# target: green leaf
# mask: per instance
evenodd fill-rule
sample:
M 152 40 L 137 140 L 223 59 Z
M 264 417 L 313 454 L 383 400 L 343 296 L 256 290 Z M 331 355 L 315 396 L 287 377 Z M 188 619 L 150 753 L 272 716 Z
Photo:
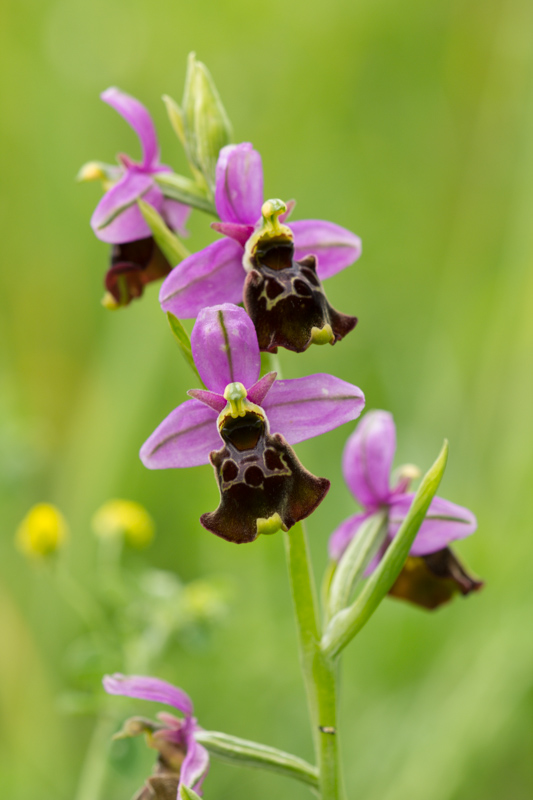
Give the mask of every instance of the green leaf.
M 180 320 L 170 312 L 167 312 L 167 318 L 172 332 L 186 361 L 192 369 L 197 377 L 202 387 L 204 386 L 194 362 L 190 340 L 186 330 Z
M 203 800 L 194 790 L 187 786 L 181 785 L 180 789 L 181 799 L 184 800 Z
M 262 769 L 278 773 L 297 780 L 316 788 L 318 787 L 318 770 L 306 761 L 296 756 L 271 747 L 218 732 L 206 731 L 196 731 L 195 736 L 196 741 L 200 743 L 215 757 L 221 760 L 239 766 Z
M 160 173 L 153 177 L 165 196 L 178 201 L 195 208 L 211 214 L 217 218 L 216 210 L 212 201 L 208 196 L 206 190 L 196 182 L 183 176 L 173 173 Z
M 356 535 L 350 542 L 338 565 L 331 582 L 328 605 L 329 618 L 333 617 L 348 605 L 353 590 L 358 582 L 363 576 L 368 565 L 385 540 L 388 528 L 386 512 L 378 512 L 363 522 Z
M 183 146 L 186 147 L 186 141 L 184 128 L 183 113 L 178 104 L 168 95 L 163 95 L 162 99 L 165 104 L 168 116 L 173 129 Z
M 157 244 L 167 260 L 171 265 L 175 265 L 190 255 L 189 251 L 185 247 L 180 240 L 167 226 L 160 214 L 151 205 L 140 199 L 137 202 L 144 219 L 150 228 Z
M 321 643 L 322 650 L 326 656 L 332 658 L 338 656 L 343 649 L 368 621 L 396 580 L 406 560 L 413 542 L 424 519 L 431 502 L 436 493 L 446 466 L 449 444 L 445 441 L 437 460 L 423 478 L 406 517 L 380 563 L 365 585 L 360 594 L 349 608 L 339 611 L 328 624 Z

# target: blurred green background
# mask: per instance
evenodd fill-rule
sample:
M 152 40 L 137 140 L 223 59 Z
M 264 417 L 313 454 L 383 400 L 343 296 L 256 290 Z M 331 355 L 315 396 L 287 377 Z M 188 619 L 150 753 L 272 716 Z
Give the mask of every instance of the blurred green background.
M 527 0 L 340 0 L 266 4 L 121 0 L 4 0 L 0 55 L 2 62 L 2 223 L 0 399 L 0 784 L 11 799 L 73 800 L 94 722 L 90 715 L 67 716 L 57 699 L 70 687 L 69 654 L 83 627 L 61 596 L 49 570 L 27 563 L 12 545 L 15 528 L 33 502 L 57 502 L 73 529 L 66 562 L 90 591 L 98 580 L 90 517 L 100 504 L 114 495 L 139 500 L 152 512 L 159 530 L 152 548 L 132 558 L 178 573 L 186 582 L 206 575 L 233 585 L 230 615 L 203 646 L 177 643 L 159 673 L 191 693 L 201 725 L 269 743 L 312 758 L 281 537 L 261 537 L 253 546 L 235 547 L 208 534 L 198 523 L 199 514 L 216 506 L 217 492 L 210 468 L 150 473 L 138 462 L 138 447 L 192 384 L 158 305 L 156 285 L 126 310 L 109 314 L 99 304 L 108 251 L 88 227 L 100 187 L 73 182 L 79 165 L 92 158 L 111 161 L 118 150 L 139 156 L 138 142 L 125 123 L 97 95 L 114 83 L 149 106 L 158 127 L 164 162 L 186 169 L 159 97 L 165 92 L 181 99 L 187 52 L 194 49 L 211 70 L 234 125 L 236 140 L 250 140 L 263 154 L 267 195 L 298 199 L 295 218 L 328 218 L 362 235 L 363 258 L 326 285 L 331 304 L 360 318 L 357 330 L 336 348 L 316 348 L 304 355 L 280 354 L 285 377 L 327 370 L 363 387 L 369 408 L 390 409 L 398 425 L 398 459 L 429 467 L 446 435 L 451 457 L 440 494 L 477 512 L 480 532 L 456 549 L 488 584 L 482 593 L 431 614 L 388 599 L 351 647 L 343 664 L 342 740 L 350 796 L 372 800 L 523 800 L 533 793 L 533 637 L 532 633 L 533 331 L 533 5 Z M 324 569 L 329 532 L 356 507 L 341 477 L 340 456 L 351 425 L 296 448 L 307 468 L 332 480 L 332 491 L 308 524 L 316 570 Z M 207 798 L 305 797 L 308 790 L 272 777 L 215 763 L 206 785 Z M 115 753 L 104 800 L 128 799 L 153 762 L 139 741 L 131 769 Z M 205 216 L 193 214 L 190 244 L 196 250 L 213 240 Z M 151 709 L 116 699 L 119 717 Z

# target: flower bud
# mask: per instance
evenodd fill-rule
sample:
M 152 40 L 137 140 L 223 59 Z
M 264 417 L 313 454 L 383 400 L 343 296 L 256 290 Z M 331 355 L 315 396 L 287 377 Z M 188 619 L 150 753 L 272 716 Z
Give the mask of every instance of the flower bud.
M 101 181 L 104 192 L 108 191 L 121 177 L 121 169 L 115 165 L 109 165 L 102 162 L 92 161 L 83 165 L 80 169 L 76 177 L 77 182 Z
M 133 501 L 115 499 L 107 502 L 98 509 L 92 518 L 92 527 L 96 536 L 103 539 L 115 537 L 123 537 L 130 546 L 137 548 L 145 547 L 152 541 L 155 530 L 154 521 L 142 505 Z
M 19 550 L 28 556 L 40 558 L 49 556 L 58 551 L 68 537 L 68 527 L 65 519 L 59 510 L 54 505 L 46 503 L 41 503 L 32 507 L 19 526 L 16 533 L 16 543 Z
M 232 132 L 230 123 L 211 75 L 203 63 L 196 60 L 194 53 L 190 53 L 183 102 L 183 126 L 187 153 L 192 165 L 202 173 L 210 189 L 214 192 L 216 164 L 220 150 L 231 142 Z M 173 108 L 175 117 L 177 108 Z

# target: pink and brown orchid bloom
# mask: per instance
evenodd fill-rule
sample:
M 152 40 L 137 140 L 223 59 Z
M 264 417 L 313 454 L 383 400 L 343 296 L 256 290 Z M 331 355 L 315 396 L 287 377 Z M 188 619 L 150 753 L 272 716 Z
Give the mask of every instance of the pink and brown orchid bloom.
M 159 755 L 153 773 L 135 796 L 134 800 L 169 800 L 169 798 L 181 799 L 180 787 L 185 786 L 199 793 L 209 768 L 209 756 L 205 748 L 196 741 L 195 733 L 201 729 L 193 715 L 193 705 L 189 696 L 181 689 L 156 678 L 142 676 L 114 674 L 103 678 L 104 689 L 110 694 L 119 695 L 170 705 L 184 715 L 180 718 L 164 711 L 157 715 L 158 721 L 154 722 L 144 717 L 134 717 L 127 720 L 117 738 L 134 736 L 145 734 L 149 746 L 158 751 Z
M 191 399 L 178 406 L 161 424 L 141 448 L 140 456 L 146 467 L 154 469 L 198 466 L 212 462 L 222 498 L 218 510 L 201 516 L 202 525 L 217 535 L 236 543 L 252 542 L 261 533 L 273 533 L 281 528 L 287 530 L 314 510 L 328 492 L 329 480 L 315 477 L 301 465 L 291 445 L 324 433 L 358 417 L 364 405 L 364 395 L 358 387 L 327 374 L 317 374 L 291 380 L 277 380 L 275 371 L 260 378 L 260 352 L 254 325 L 244 310 L 229 303 L 203 309 L 200 313 L 191 336 L 192 353 L 200 376 L 207 388 L 188 391 Z
M 160 163 L 160 154 L 156 131 L 149 112 L 138 100 L 113 87 L 102 93 L 101 98 L 118 112 L 129 124 L 138 135 L 142 150 L 142 162 L 136 162 L 123 153 L 118 156 L 120 167 L 105 167 L 106 186 L 111 184 L 92 215 L 91 226 L 99 239 L 112 245 L 111 264 L 104 282 L 108 293 L 105 304 L 112 307 L 128 304 L 132 299 L 141 295 L 146 283 L 162 278 L 170 272 L 171 267 L 153 240 L 152 233 L 137 204 L 137 200 L 141 198 L 152 206 L 161 214 L 169 228 L 183 235 L 187 233 L 184 227 L 191 208 L 164 196 L 153 177 L 162 172 L 171 172 L 171 168 Z
M 338 312 L 330 306 L 321 282 L 352 264 L 361 255 L 361 242 L 358 236 L 333 223 L 319 220 L 297 221 L 285 224 L 294 204 L 275 200 L 263 201 L 263 174 L 260 154 L 248 142 L 224 147 L 220 152 L 216 172 L 215 206 L 220 220 L 211 226 L 225 237 L 181 262 L 164 281 L 160 294 L 162 308 L 181 318 L 195 318 L 201 309 L 210 304 L 243 302 L 257 330 L 259 346 L 262 351 L 276 352 L 279 346 L 298 352 L 306 350 L 311 343 L 336 343 L 354 328 L 358 319 Z
M 346 483 L 363 510 L 345 520 L 332 534 L 329 545 L 331 559 L 340 560 L 349 543 L 358 533 L 364 521 L 377 512 L 386 510 L 388 519 L 388 538 L 369 568 L 369 572 L 373 570 L 399 529 L 409 510 L 415 494 L 408 491 L 411 479 L 417 476 L 417 470 L 410 465 L 400 470 L 396 484 L 392 486 L 390 476 L 396 448 L 396 431 L 392 415 L 385 411 L 370 411 L 364 417 L 348 440 L 343 455 L 343 470 Z M 391 590 L 391 594 L 428 608 L 435 608 L 447 601 L 457 592 L 465 595 L 482 587 L 483 583 L 469 576 L 449 547 L 450 543 L 471 535 L 477 528 L 477 520 L 471 511 L 442 498 L 435 496 L 413 544 L 406 565 Z

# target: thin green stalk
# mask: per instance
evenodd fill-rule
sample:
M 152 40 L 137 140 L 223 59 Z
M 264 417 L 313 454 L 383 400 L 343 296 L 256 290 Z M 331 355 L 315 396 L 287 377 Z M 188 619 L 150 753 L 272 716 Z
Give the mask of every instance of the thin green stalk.
M 109 750 L 112 736 L 116 728 L 116 720 L 110 715 L 108 710 L 104 707 L 94 727 L 83 765 L 74 800 L 99 800 L 102 794 L 107 771 Z
M 321 636 L 316 593 L 305 532 L 302 523 L 297 523 L 285 536 L 286 549 L 290 582 L 297 624 L 301 666 L 305 687 L 316 755 L 319 771 L 319 783 L 322 800 L 342 800 L 344 795 L 340 773 L 337 724 L 336 667 L 322 655 L 320 647 Z

